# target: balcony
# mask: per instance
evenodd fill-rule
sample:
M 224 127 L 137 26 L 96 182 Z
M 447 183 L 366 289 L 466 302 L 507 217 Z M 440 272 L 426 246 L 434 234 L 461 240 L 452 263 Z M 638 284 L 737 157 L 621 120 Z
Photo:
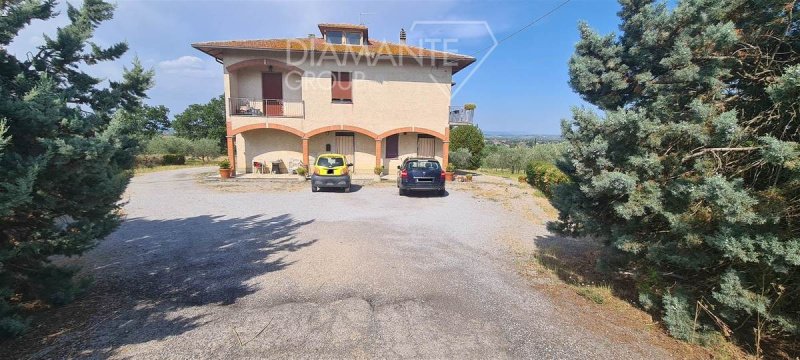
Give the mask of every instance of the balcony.
M 239 98 L 230 98 L 229 103 L 230 115 L 235 116 L 270 117 L 295 118 L 304 118 L 304 114 L 305 106 L 302 100 L 297 101 L 278 99 Z
M 474 125 L 473 117 L 474 119 L 474 107 L 460 106 L 450 106 L 449 111 L 449 125 Z

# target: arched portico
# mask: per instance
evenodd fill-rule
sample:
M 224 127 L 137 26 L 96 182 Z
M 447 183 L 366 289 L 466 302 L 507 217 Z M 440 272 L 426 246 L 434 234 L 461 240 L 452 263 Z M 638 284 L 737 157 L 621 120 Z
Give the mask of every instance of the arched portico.
M 376 166 L 384 165 L 387 169 L 399 164 L 401 159 L 410 156 L 428 156 L 440 159 L 443 167 L 447 167 L 449 160 L 449 127 L 445 128 L 443 133 L 431 129 L 420 127 L 403 127 L 385 131 L 379 134 L 376 138 L 376 154 L 379 154 L 376 160 Z

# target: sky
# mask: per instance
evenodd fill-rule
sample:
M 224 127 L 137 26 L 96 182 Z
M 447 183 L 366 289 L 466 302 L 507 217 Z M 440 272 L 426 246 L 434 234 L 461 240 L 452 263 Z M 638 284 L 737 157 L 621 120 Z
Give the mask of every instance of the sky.
M 396 42 L 402 27 L 408 32 L 408 43 L 445 50 L 443 43 L 430 43 L 428 39 L 447 39 L 446 50 L 477 57 L 476 63 L 456 74 L 452 105 L 476 104 L 475 120 L 484 131 L 507 132 L 521 134 L 559 134 L 561 119 L 570 117 L 572 107 L 587 105 L 568 86 L 568 61 L 579 38 L 577 27 L 578 21 L 585 21 L 602 34 L 618 31 L 618 3 L 613 0 L 572 0 L 549 16 L 495 46 L 493 39 L 500 40 L 521 29 L 560 4 L 565 0 L 480 1 L 431 0 L 426 1 L 328 1 L 118 0 L 114 18 L 100 25 L 93 40 L 102 47 L 126 41 L 131 49 L 122 59 L 93 66 L 87 72 L 104 79 L 121 80 L 123 66 L 129 66 L 134 57 L 138 57 L 145 67 L 155 69 L 155 87 L 149 91 L 147 104 L 168 106 L 173 116 L 192 104 L 205 102 L 223 92 L 222 67 L 214 59 L 189 46 L 194 42 L 220 40 L 306 37 L 310 32 L 319 35 L 317 23 L 365 23 L 369 28 L 370 38 Z M 43 43 L 42 34 L 54 34 L 56 28 L 67 24 L 66 12 L 61 10 L 61 15 L 48 21 L 36 21 L 21 32 L 9 47 L 10 52 L 23 57 Z M 62 0 L 59 9 L 66 9 Z M 77 6 L 81 1 L 69 1 Z

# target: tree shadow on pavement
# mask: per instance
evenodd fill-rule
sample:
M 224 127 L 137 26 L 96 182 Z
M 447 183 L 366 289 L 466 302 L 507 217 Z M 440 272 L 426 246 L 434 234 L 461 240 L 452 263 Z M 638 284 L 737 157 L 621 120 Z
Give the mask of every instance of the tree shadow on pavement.
M 37 327 L 21 338 L 2 345 L 14 357 L 26 354 L 31 358 L 98 357 L 104 358 L 115 354 L 115 349 L 128 344 L 138 344 L 182 334 L 213 320 L 200 309 L 191 308 L 207 305 L 228 306 L 259 289 L 248 281 L 256 277 L 283 269 L 293 264 L 285 260 L 285 252 L 292 252 L 314 244 L 316 240 L 297 239 L 296 231 L 314 220 L 300 222 L 285 214 L 269 218 L 254 216 L 239 218 L 224 218 L 220 216 L 201 216 L 171 220 L 129 219 L 95 249 L 81 258 L 64 261 L 84 268 L 81 274 L 93 278 L 93 285 L 86 294 L 67 306 L 46 311 L 36 316 Z M 175 314 L 186 309 L 191 315 Z

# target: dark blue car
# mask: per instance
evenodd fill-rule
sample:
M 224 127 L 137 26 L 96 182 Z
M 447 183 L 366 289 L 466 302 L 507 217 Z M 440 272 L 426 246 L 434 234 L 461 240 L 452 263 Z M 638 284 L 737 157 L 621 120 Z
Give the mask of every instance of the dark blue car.
M 435 191 L 442 197 L 445 193 L 445 173 L 440 164 L 437 160 L 430 158 L 406 158 L 398 168 L 397 187 L 398 185 L 400 195 L 405 195 L 410 191 Z

